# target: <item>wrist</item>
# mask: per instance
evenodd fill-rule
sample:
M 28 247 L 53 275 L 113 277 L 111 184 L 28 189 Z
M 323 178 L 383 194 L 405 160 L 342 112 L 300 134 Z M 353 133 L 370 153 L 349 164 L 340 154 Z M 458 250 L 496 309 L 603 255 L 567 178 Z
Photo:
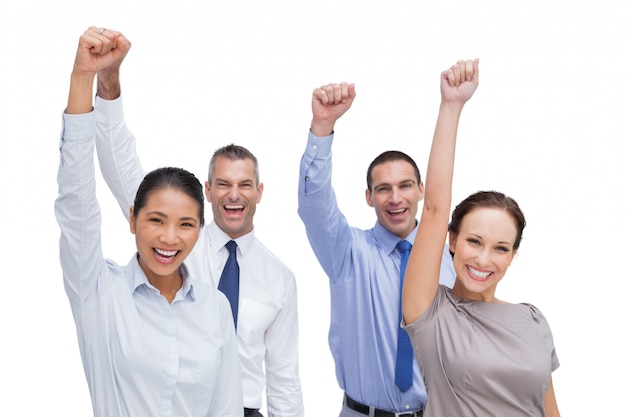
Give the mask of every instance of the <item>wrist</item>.
M 453 101 L 442 101 L 440 105 L 440 112 L 452 113 L 456 113 L 460 114 L 463 108 L 465 103 Z
M 331 135 L 334 130 L 334 122 L 328 121 L 322 121 L 314 119 L 311 123 L 310 129 L 313 134 L 318 137 L 327 136 Z
M 101 70 L 98 74 L 97 90 L 96 94 L 103 99 L 108 100 L 113 100 L 118 98 L 121 94 L 121 87 L 119 79 L 119 72 L 113 71 Z

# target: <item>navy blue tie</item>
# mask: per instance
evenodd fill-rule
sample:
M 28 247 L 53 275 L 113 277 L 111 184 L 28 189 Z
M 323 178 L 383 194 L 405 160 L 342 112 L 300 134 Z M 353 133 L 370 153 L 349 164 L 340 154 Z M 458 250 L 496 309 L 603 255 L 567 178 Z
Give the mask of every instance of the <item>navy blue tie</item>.
M 239 268 L 236 257 L 236 253 L 237 245 L 235 241 L 231 240 L 225 245 L 229 252 L 229 256 L 225 265 L 219 282 L 218 289 L 224 293 L 230 302 L 235 328 L 237 327 L 238 308 L 239 298 Z
M 413 361 L 414 355 L 409 336 L 405 330 L 399 327 L 398 332 L 398 338 L 395 375 L 395 383 L 402 392 L 406 391 L 413 383 Z M 397 245 L 401 253 L 400 275 L 401 279 L 401 290 L 407 263 L 412 245 L 407 240 L 401 240 Z M 400 300 L 402 300 L 402 290 L 400 293 Z M 402 317 L 401 309 L 400 307 L 400 317 Z

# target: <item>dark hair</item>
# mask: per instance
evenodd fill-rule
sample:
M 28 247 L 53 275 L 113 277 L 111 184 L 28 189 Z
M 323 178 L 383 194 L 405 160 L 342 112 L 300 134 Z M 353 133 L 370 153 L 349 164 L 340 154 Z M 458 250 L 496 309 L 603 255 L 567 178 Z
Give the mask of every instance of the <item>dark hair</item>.
M 471 195 L 458 204 L 452 213 L 451 220 L 448 227 L 448 231 L 458 235 L 461 223 L 465 216 L 474 209 L 481 208 L 498 208 L 507 212 L 513 219 L 515 223 L 517 231 L 517 235 L 512 248 L 516 251 L 519 247 L 522 239 L 522 234 L 526 224 L 525 217 L 516 201 L 502 193 L 494 191 L 480 191 Z
M 197 202 L 199 206 L 198 212 L 201 226 L 204 226 L 204 201 L 203 188 L 200 182 L 192 173 L 180 168 L 168 167 L 153 170 L 145 176 L 140 185 L 137 192 L 134 203 L 134 213 L 137 214 L 145 205 L 151 193 L 161 189 L 170 189 L 182 191 Z
M 219 157 L 223 157 L 233 161 L 249 159 L 254 163 L 254 171 L 256 183 L 259 184 L 259 171 L 257 158 L 246 148 L 235 144 L 230 144 L 216 150 L 211 159 L 209 167 L 208 178 L 208 182 L 211 183 L 215 162 Z
M 372 191 L 372 172 L 375 167 L 384 163 L 389 162 L 400 160 L 409 163 L 413 167 L 418 184 L 422 183 L 420 172 L 415 162 L 411 157 L 404 153 L 400 151 L 390 150 L 382 153 L 373 160 L 369 166 L 367 173 L 367 186 L 368 190 Z

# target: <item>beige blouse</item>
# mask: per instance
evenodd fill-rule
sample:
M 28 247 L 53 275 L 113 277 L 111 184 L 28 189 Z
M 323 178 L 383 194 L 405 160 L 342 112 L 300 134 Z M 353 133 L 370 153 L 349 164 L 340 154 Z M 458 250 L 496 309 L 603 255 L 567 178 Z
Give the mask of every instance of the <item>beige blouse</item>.
M 428 396 L 424 417 L 497 416 L 544 416 L 544 397 L 553 371 L 559 367 L 550 328 L 545 318 L 537 308 L 528 304 L 507 304 L 472 301 L 455 296 L 448 287 L 440 286 L 432 305 L 418 320 L 404 327 L 409 334 L 415 353 L 423 374 Z

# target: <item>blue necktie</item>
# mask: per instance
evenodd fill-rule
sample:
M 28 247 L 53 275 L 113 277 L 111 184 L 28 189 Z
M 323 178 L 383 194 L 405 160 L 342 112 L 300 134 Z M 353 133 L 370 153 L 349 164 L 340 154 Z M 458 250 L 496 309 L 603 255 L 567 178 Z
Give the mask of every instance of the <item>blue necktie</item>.
M 399 327 L 398 332 L 398 338 L 396 362 L 395 377 L 395 383 L 402 392 L 406 391 L 413 383 L 413 360 L 414 356 L 409 336 L 405 330 Z M 412 244 L 405 240 L 401 240 L 397 245 L 401 253 L 400 275 L 401 279 L 401 289 L 403 283 L 405 271 Z M 402 300 L 402 290 L 400 293 L 400 300 Z M 402 317 L 401 309 L 400 307 L 400 317 Z
M 235 241 L 231 240 L 225 245 L 229 252 L 229 256 L 225 265 L 219 282 L 218 289 L 224 293 L 230 302 L 235 328 L 237 327 L 238 308 L 239 298 L 239 268 L 236 257 L 236 253 L 237 245 Z

